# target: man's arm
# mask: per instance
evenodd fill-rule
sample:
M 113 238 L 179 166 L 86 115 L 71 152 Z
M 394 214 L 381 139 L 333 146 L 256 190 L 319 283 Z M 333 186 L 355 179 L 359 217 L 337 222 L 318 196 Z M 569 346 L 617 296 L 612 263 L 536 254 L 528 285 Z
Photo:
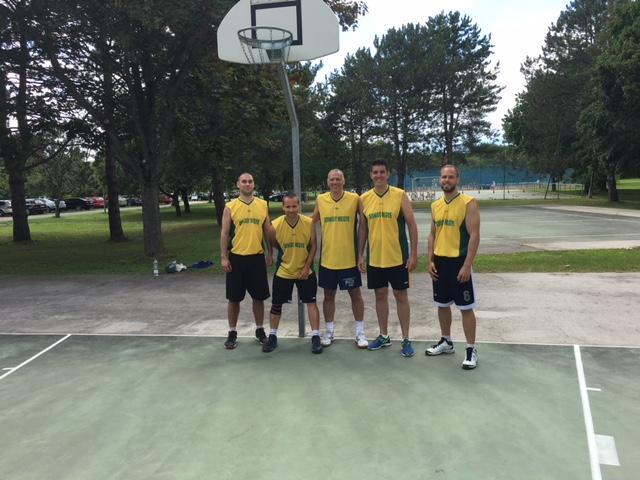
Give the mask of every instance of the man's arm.
M 267 266 L 271 266 L 273 263 L 272 246 L 275 241 L 275 230 L 270 221 L 268 213 L 265 222 L 263 222 L 263 243 L 265 247 L 266 257 L 265 261 Z
M 467 206 L 467 210 L 465 220 L 465 225 L 470 237 L 468 245 L 467 254 L 465 261 L 457 276 L 458 282 L 464 282 L 470 280 L 472 266 L 479 247 L 480 237 L 480 220 L 479 207 L 476 201 L 472 200 Z
M 232 269 L 231 264 L 228 258 L 228 249 L 230 232 L 231 222 L 231 213 L 228 207 L 225 207 L 223 211 L 221 234 L 220 243 L 220 253 L 221 263 L 222 269 L 226 272 L 231 272 Z
M 430 232 L 428 238 L 428 255 L 427 259 L 428 263 L 428 272 L 433 280 L 438 280 L 438 275 L 434 260 L 435 241 L 436 229 L 436 225 L 435 220 L 432 220 Z
M 402 205 L 401 203 L 402 213 L 409 228 L 410 246 L 410 254 L 406 266 L 409 272 L 413 271 L 416 268 L 417 262 L 418 234 L 417 225 L 409 197 L 405 194 L 403 194 Z
M 364 209 L 363 204 L 361 199 L 359 199 L 359 214 L 358 237 L 358 250 L 359 254 L 358 259 L 358 267 L 361 272 L 366 272 L 365 251 L 365 246 L 367 241 L 368 231 L 367 219 L 364 213 Z
M 311 216 L 313 223 L 318 223 L 316 222 L 320 221 L 320 217 L 318 204 L 318 200 L 316 199 L 315 207 L 313 212 Z
M 317 244 L 315 232 L 315 226 L 312 222 L 311 229 L 311 234 L 308 257 L 304 266 L 298 278 L 305 280 L 309 277 L 311 271 L 311 267 L 315 259 L 317 248 Z

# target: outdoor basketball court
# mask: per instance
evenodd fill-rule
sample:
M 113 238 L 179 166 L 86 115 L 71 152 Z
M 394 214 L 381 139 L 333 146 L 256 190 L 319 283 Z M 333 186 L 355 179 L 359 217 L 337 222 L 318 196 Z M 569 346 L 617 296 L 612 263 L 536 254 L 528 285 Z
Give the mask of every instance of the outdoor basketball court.
M 425 342 L 416 342 L 417 356 L 407 360 L 398 354 L 399 343 L 379 352 L 358 351 L 349 340 L 339 341 L 320 355 L 309 354 L 308 340 L 284 338 L 276 352 L 265 355 L 251 338 L 242 339 L 239 349 L 229 352 L 221 348 L 222 338 L 155 336 L 76 336 L 0 335 L 0 424 L 0 477 L 14 480 L 111 478 L 142 479 L 303 479 L 402 478 L 433 479 L 632 479 L 640 469 L 637 365 L 640 360 L 640 349 L 531 345 L 481 344 L 479 368 L 470 372 L 459 369 L 463 353 L 442 357 L 424 357 Z

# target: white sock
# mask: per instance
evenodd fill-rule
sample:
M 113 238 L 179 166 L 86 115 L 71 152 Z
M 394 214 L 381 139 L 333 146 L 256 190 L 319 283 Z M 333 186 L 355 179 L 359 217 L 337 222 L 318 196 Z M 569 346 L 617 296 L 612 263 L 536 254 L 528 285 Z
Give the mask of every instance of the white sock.
M 467 348 L 475 348 L 475 344 L 471 344 L 467 343 Z
M 361 335 L 361 334 L 364 335 L 364 322 L 362 321 L 356 321 L 356 336 Z
M 277 336 L 278 329 L 276 328 L 272 328 L 270 333 L 273 335 L 276 335 Z
M 237 331 L 236 327 L 229 327 L 229 331 L 233 331 L 233 332 Z
M 311 336 L 319 336 L 320 334 L 319 330 L 312 330 L 311 334 L 313 335 Z
M 450 334 L 449 336 L 444 336 L 443 334 L 442 338 L 444 338 L 447 342 L 451 342 L 451 338 Z
M 334 322 L 326 322 L 326 326 L 327 332 L 333 334 L 334 332 L 335 326 Z

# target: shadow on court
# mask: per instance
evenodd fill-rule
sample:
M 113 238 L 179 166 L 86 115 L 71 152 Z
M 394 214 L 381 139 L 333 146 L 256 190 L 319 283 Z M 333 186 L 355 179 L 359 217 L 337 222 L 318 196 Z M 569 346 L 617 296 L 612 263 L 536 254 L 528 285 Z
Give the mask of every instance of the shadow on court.
M 309 353 L 309 339 L 283 339 L 274 354 L 263 354 L 255 340 L 243 337 L 237 351 L 224 351 L 219 338 L 171 337 L 72 336 L 0 379 L 0 477 L 13 480 L 40 479 L 354 479 L 361 478 L 472 479 L 590 479 L 590 453 L 573 346 L 549 346 L 481 344 L 479 368 L 471 372 L 461 370 L 462 348 L 452 356 L 424 357 L 425 342 L 415 342 L 416 356 L 408 360 L 399 355 L 399 343 L 377 352 L 357 350 L 350 341 L 339 341 L 319 356 Z M 581 348 L 587 384 L 591 410 L 596 435 L 613 436 L 621 467 L 597 463 L 605 479 L 632 479 L 640 469 L 640 455 L 637 450 L 640 419 L 637 409 L 640 389 L 635 371 L 640 360 L 639 348 Z M 16 368 L 64 337 L 0 335 L 0 369 Z

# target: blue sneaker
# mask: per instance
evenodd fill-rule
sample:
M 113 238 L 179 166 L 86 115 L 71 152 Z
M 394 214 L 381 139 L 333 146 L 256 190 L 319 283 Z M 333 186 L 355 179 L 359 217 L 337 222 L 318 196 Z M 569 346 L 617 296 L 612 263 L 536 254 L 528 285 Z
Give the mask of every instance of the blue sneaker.
M 414 356 L 415 352 L 411 344 L 411 342 L 408 338 L 404 338 L 401 344 L 402 345 L 401 354 L 401 355 L 405 357 L 410 357 Z
M 373 342 L 369 343 L 368 347 L 366 348 L 369 350 L 377 350 L 382 348 L 391 346 L 391 341 L 389 336 L 387 336 L 379 335 Z

